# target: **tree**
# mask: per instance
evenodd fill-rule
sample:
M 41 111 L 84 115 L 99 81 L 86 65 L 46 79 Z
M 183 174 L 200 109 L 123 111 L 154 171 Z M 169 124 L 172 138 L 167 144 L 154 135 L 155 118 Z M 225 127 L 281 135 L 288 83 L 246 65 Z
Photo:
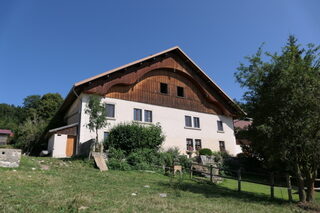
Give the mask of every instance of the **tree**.
M 103 104 L 101 104 L 101 99 L 99 96 L 95 95 L 91 95 L 89 101 L 89 102 L 85 111 L 85 113 L 89 115 L 89 122 L 87 125 L 87 126 L 90 130 L 91 131 L 95 131 L 96 135 L 96 139 L 95 142 L 98 143 L 99 143 L 98 136 L 98 130 L 106 126 L 108 123 L 107 124 L 106 113 L 105 108 Z M 103 150 L 103 144 L 104 143 L 100 142 L 100 152 L 104 151 Z
M 246 102 L 250 105 L 248 114 L 253 118 L 253 122 L 249 130 L 249 134 L 253 150 L 264 162 L 269 168 L 274 168 L 278 165 L 283 165 L 287 171 L 291 172 L 298 178 L 299 198 L 301 202 L 309 201 L 313 200 L 314 183 L 316 178 L 320 160 L 320 51 L 320 47 L 309 43 L 305 49 L 300 46 L 294 36 L 289 36 L 288 42 L 282 49 L 280 54 L 276 53 L 272 54 L 268 53 L 263 54 L 261 46 L 256 53 L 252 56 L 246 58 L 250 64 L 246 65 L 241 63 L 235 76 L 240 85 L 248 90 L 243 97 Z M 308 188 L 305 193 L 304 187 Z

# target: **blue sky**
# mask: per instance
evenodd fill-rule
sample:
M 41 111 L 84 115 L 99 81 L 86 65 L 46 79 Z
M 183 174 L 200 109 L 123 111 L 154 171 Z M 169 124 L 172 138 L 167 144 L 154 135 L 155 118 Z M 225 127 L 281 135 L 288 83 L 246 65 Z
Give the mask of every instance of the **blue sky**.
M 295 34 L 302 44 L 311 43 L 320 44 L 320 1 L 316 0 L 301 1 L 295 0 L 258 0 L 190 1 L 167 0 L 155 1 L 149 0 L 143 1 L 67 0 L 56 0 L 52 1 L 40 0 L 0 0 L 0 72 L 1 76 L 0 91 L 0 103 L 21 105 L 24 97 L 34 94 L 44 94 L 50 92 L 58 92 L 65 96 L 74 83 L 108 70 L 161 51 L 177 45 L 181 47 L 230 97 L 240 99 L 243 91 L 236 82 L 233 75 L 240 62 L 244 62 L 244 56 L 253 54 L 262 42 L 266 42 L 265 49 L 269 51 L 278 51 L 285 42 L 289 34 Z

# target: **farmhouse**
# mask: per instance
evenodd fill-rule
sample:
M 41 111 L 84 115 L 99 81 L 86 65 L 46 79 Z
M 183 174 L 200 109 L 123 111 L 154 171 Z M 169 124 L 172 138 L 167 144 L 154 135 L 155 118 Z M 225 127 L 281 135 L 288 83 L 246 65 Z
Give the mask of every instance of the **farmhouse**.
M 61 125 L 49 131 L 48 151 L 55 157 L 68 157 L 85 153 L 89 150 L 90 143 L 96 135 L 87 128 L 89 117 L 85 112 L 90 94 L 96 94 L 102 96 L 102 102 L 105 106 L 109 125 L 99 131 L 99 139 L 108 138 L 108 133 L 113 126 L 125 122 L 136 122 L 143 125 L 160 124 L 166 137 L 163 148 L 178 147 L 182 154 L 191 154 L 202 148 L 209 148 L 216 151 L 226 151 L 234 156 L 242 150 L 236 143 L 234 132 L 233 119 L 244 113 L 222 89 L 215 83 L 178 47 L 175 47 L 98 75 L 74 84 L 54 119 Z

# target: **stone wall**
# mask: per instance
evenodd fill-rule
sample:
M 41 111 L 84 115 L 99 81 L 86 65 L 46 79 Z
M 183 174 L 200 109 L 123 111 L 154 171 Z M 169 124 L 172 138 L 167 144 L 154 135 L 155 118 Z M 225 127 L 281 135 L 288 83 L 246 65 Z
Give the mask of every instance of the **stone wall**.
M 0 149 L 0 167 L 8 167 L 12 168 L 15 167 L 19 167 L 21 156 L 21 150 L 19 149 Z

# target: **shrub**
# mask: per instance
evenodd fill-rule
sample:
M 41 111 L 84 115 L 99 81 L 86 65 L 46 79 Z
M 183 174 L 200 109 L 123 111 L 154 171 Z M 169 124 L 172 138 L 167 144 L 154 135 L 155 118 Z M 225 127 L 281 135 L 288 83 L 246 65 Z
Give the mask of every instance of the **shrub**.
M 127 160 L 128 163 L 133 166 L 137 169 L 149 169 L 155 165 L 159 165 L 159 160 L 158 153 L 151 149 L 139 149 L 141 150 L 136 150 L 128 155 Z
M 108 165 L 110 169 L 121 170 L 131 170 L 131 166 L 124 160 L 120 160 L 111 158 L 112 159 L 108 159 Z
M 212 155 L 212 153 L 211 149 L 205 148 L 199 150 L 199 155 L 203 155 L 210 156 Z
M 178 159 L 179 153 L 179 152 L 178 148 L 169 148 L 167 151 L 163 152 L 160 153 L 160 157 L 162 165 L 164 165 L 166 167 L 172 167 Z
M 136 150 L 145 149 L 151 149 L 155 151 L 158 151 L 165 138 L 159 125 L 155 125 L 145 126 L 138 124 L 134 123 L 128 124 L 123 123 L 118 125 L 111 129 L 106 145 L 110 148 L 114 148 L 116 149 L 123 150 L 127 155 Z

